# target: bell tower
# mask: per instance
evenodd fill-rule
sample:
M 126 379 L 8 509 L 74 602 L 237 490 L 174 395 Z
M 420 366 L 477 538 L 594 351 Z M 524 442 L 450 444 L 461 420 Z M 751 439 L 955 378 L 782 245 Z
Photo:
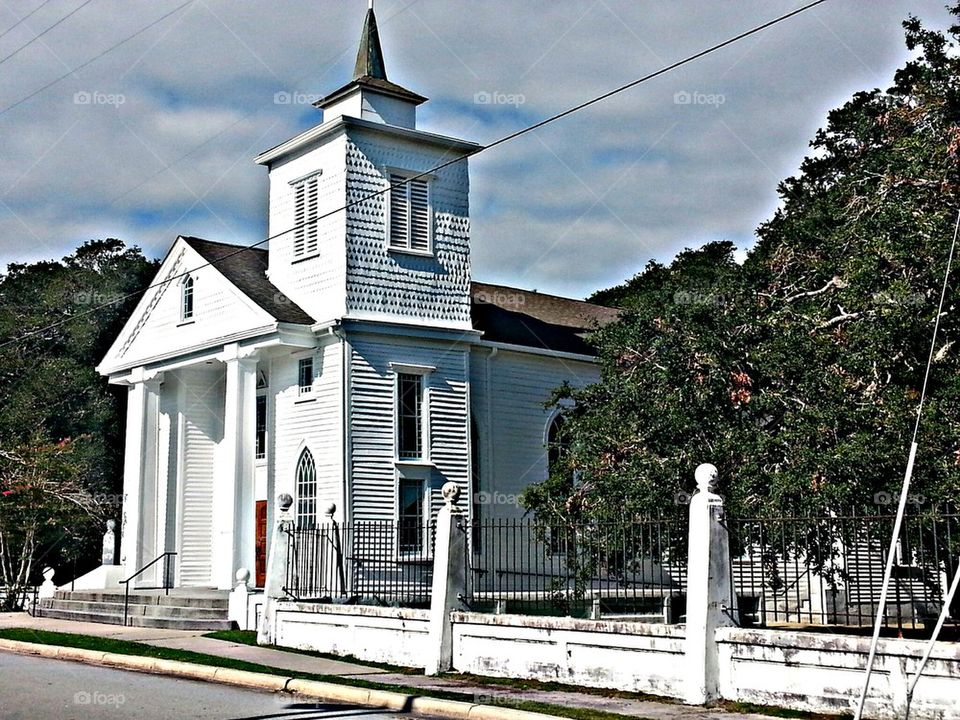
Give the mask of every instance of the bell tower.
M 470 328 L 469 184 L 467 158 L 481 148 L 475 144 L 418 129 L 416 109 L 428 99 L 388 80 L 376 17 L 371 3 L 365 18 L 352 80 L 314 104 L 323 112 L 323 122 L 255 158 L 268 168 L 270 182 L 269 279 L 320 323 L 347 320 L 376 321 L 465 330 Z

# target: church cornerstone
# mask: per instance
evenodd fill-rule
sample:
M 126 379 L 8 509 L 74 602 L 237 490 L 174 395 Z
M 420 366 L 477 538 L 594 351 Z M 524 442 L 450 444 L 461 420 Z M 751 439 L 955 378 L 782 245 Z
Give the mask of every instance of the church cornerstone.
M 737 625 L 736 615 L 732 609 L 733 602 L 728 531 L 724 524 L 723 499 L 715 493 L 717 473 L 716 466 L 702 463 L 697 469 L 695 475 L 699 492 L 691 499 L 689 511 L 688 578 L 685 652 L 686 664 L 689 673 L 684 694 L 685 703 L 701 705 L 719 698 L 719 661 L 716 628 Z

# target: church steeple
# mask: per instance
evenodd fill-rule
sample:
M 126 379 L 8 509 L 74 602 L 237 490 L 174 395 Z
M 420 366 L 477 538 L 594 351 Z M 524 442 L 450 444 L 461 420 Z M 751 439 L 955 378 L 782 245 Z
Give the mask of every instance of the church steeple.
M 314 104 L 324 111 L 324 120 L 329 121 L 341 116 L 349 116 L 411 129 L 416 128 L 416 107 L 428 99 L 388 80 L 375 14 L 371 2 L 365 18 L 352 80 L 347 84 Z
M 361 39 L 353 75 L 355 81 L 367 77 L 383 80 L 387 80 L 383 56 L 376 19 L 372 2 L 371 2 L 365 18 Z

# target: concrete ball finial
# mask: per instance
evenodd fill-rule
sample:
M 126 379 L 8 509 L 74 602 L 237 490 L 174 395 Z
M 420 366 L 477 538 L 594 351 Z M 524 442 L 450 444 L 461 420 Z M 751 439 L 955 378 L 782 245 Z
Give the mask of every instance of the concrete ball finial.
M 107 530 L 109 532 L 115 531 L 114 530 L 116 526 L 116 521 L 112 519 L 108 519 L 106 522 Z
M 699 491 L 705 493 L 713 493 L 717 486 L 717 480 L 718 470 L 713 464 L 705 463 L 698 466 L 695 472 L 695 477 Z
M 246 584 L 249 579 L 250 579 L 251 575 L 250 571 L 246 568 L 242 567 L 237 570 L 235 577 L 239 583 Z
M 55 569 L 48 566 L 43 569 L 42 574 L 46 582 L 52 582 L 53 578 L 55 574 Z
M 332 519 L 336 511 L 337 507 L 335 503 L 331 502 L 326 505 L 324 511 L 324 515 Z
M 450 506 L 456 504 L 459 499 L 461 492 L 460 486 L 456 483 L 452 481 L 449 481 L 443 485 L 441 492 L 446 503 Z
M 278 496 L 278 504 L 281 511 L 285 512 L 289 510 L 293 503 L 293 497 L 288 493 L 283 493 Z

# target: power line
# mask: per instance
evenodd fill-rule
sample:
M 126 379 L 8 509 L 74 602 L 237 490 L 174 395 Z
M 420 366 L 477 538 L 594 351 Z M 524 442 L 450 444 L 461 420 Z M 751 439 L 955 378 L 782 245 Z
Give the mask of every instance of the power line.
M 0 349 L 58 327 L 72 321 L 89 315 L 172 282 L 206 267 L 212 266 L 285 235 L 356 206 L 471 157 L 504 144 L 609 98 L 694 61 L 771 27 L 824 3 L 829 0 L 815 0 L 803 6 L 712 46 L 621 86 L 524 128 L 504 136 L 485 146 L 480 146 L 454 158 L 441 163 L 423 172 L 368 194 L 306 222 L 294 226 L 229 253 L 216 260 L 204 263 L 196 267 L 150 285 L 142 290 L 126 294 L 59 321 L 1 342 Z
M 83 3 L 58 20 L 41 32 L 9 54 L 0 59 L 0 65 L 16 55 L 24 49 L 32 44 L 74 15 L 95 0 L 85 0 Z
M 132 40 L 194 2 L 196 0 L 188 0 L 137 31 L 83 63 L 77 66 L 33 92 L 1 110 L 0 116 L 24 103 L 70 76 L 83 69 L 102 57 Z
M 37 12 L 51 2 L 53 0 L 44 0 L 41 4 L 37 6 L 0 34 L 0 40 L 17 27 L 27 20 Z

